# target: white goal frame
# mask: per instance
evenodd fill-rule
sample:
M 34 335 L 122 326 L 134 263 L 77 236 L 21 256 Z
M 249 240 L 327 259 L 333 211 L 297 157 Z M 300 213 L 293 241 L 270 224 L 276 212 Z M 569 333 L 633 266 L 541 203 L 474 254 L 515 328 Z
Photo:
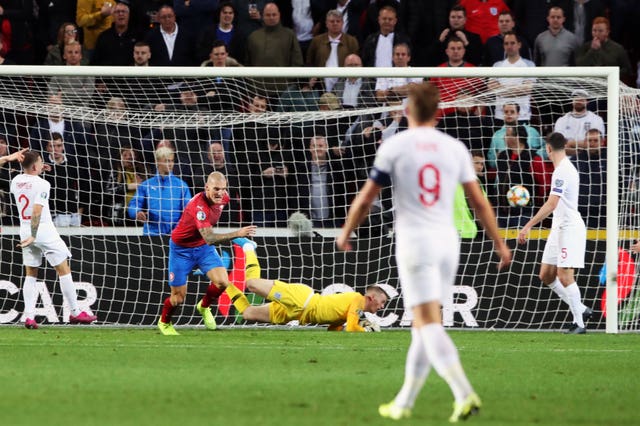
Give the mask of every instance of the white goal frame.
M 618 149 L 620 89 L 619 71 L 618 67 L 583 67 L 493 68 L 482 67 L 472 68 L 290 68 L 269 67 L 265 68 L 244 67 L 224 68 L 192 67 L 96 67 L 80 66 L 76 67 L 54 66 L 3 66 L 0 73 L 5 76 L 69 76 L 160 77 L 254 77 L 285 78 L 305 76 L 324 77 L 494 77 L 588 77 L 606 78 L 608 102 L 607 121 L 607 153 L 606 263 L 607 269 L 606 286 L 608 297 L 607 302 L 606 333 L 618 333 L 617 269 L 619 236 L 618 221 L 619 200 L 618 185 Z M 103 235 L 108 230 L 95 228 L 95 233 Z M 92 232 L 83 227 L 82 233 Z M 12 231 L 5 228 L 3 233 Z

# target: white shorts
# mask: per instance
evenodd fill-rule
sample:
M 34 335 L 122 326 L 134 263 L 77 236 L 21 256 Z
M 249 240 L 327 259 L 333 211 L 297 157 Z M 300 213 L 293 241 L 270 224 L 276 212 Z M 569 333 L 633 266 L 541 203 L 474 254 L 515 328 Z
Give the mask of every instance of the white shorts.
M 546 243 L 542 258 L 543 263 L 565 268 L 583 268 L 586 248 L 586 227 L 582 225 L 576 225 L 561 228 L 552 229 Z
M 76 213 L 66 213 L 62 214 L 57 214 L 53 219 L 55 226 L 62 227 L 77 227 L 81 226 L 81 218 L 80 214 Z
M 27 247 L 22 249 L 23 259 L 23 265 L 33 267 L 41 267 L 43 254 L 51 266 L 56 266 L 60 264 L 65 260 L 71 257 L 71 253 L 67 246 L 58 233 L 54 230 L 53 225 L 46 224 L 41 224 L 36 241 Z M 21 228 L 21 240 L 27 239 L 29 232 L 24 232 Z
M 405 309 L 410 309 L 426 302 L 439 301 L 442 305 L 444 297 L 448 296 L 455 281 L 459 262 L 460 248 L 458 233 L 454 231 L 420 232 L 398 239 L 396 243 L 396 257 L 400 282 L 402 289 Z

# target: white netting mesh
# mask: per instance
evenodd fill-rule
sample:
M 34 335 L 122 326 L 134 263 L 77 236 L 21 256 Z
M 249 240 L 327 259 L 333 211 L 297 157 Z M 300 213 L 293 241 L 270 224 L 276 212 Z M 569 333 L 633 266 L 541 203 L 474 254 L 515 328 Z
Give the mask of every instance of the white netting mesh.
M 206 174 L 222 166 L 229 179 L 232 202 L 220 225 L 232 227 L 255 222 L 263 227 L 258 239 L 265 276 L 313 285 L 318 290 L 335 291 L 339 282 L 361 292 L 368 283 L 386 283 L 390 292 L 400 291 L 394 266 L 391 191 L 386 189 L 366 224 L 357 233 L 357 253 L 336 253 L 332 239 L 360 185 L 366 180 L 378 143 L 406 127 L 401 96 L 389 95 L 383 104 L 375 95 L 376 78 L 354 77 L 333 95 L 325 95 L 320 86 L 310 85 L 310 78 L 268 79 L 256 70 L 257 77 L 150 77 L 104 76 L 87 77 L 5 76 L 0 79 L 0 101 L 4 136 L 11 150 L 23 145 L 42 151 L 49 162 L 47 148 L 53 132 L 61 133 L 68 165 L 48 174 L 56 189 L 51 209 L 62 215 L 82 210 L 82 227 L 59 228 L 72 249 L 74 278 L 96 293 L 92 308 L 103 322 L 123 324 L 153 324 L 167 289 L 165 281 L 167 237 L 142 236 L 141 223 L 127 215 L 127 208 L 140 182 L 155 175 L 154 149 L 165 144 L 176 150 L 175 176 L 183 180 L 192 194 L 202 190 Z M 461 139 L 470 149 L 484 155 L 485 169 L 480 177 L 508 238 L 545 201 L 552 169 L 543 154 L 544 137 L 552 131 L 559 118 L 571 111 L 574 90 L 587 91 L 587 109 L 607 121 L 608 95 L 606 78 L 538 77 L 524 92 L 506 84 L 489 90 L 492 70 L 482 77 L 440 79 L 444 110 L 437 127 Z M 569 310 L 538 282 L 537 271 L 546 236 L 544 228 L 526 245 L 518 247 L 510 273 L 497 274 L 490 262 L 490 244 L 474 233 L 472 221 L 465 224 L 459 282 L 452 304 L 445 306 L 445 320 L 449 325 L 506 328 L 559 328 L 569 321 Z M 577 276 L 586 303 L 599 311 L 593 326 L 604 328 L 604 320 L 600 313 L 602 290 L 597 277 L 605 258 L 606 186 L 606 148 L 598 150 L 577 149 L 575 162 L 582 175 L 581 211 L 589 228 L 587 265 Z M 627 250 L 639 227 L 638 203 L 640 122 L 637 91 L 623 86 L 620 93 L 619 174 L 621 248 Z M 18 321 L 21 308 L 21 254 L 14 248 L 17 237 L 15 211 L 8 196 L 8 183 L 17 166 L 5 165 L 2 170 L 3 288 L 7 293 L 0 307 L 0 322 Z M 506 143 L 502 122 L 493 119 L 497 99 L 514 97 L 527 98 L 533 114 L 525 126 L 529 165 L 519 164 L 511 154 L 499 155 Z M 620 328 L 637 329 L 639 312 L 634 273 L 623 286 Z M 316 237 L 297 239 L 286 229 L 288 217 L 298 210 L 313 218 Z M 200 320 L 190 307 L 207 284 L 196 276 L 178 323 L 195 324 Z M 517 183 L 528 187 L 533 201 L 524 208 L 513 208 L 506 203 L 506 190 Z M 408 325 L 408 320 L 398 297 L 381 314 L 383 325 Z M 60 297 L 55 278 L 50 270 L 43 278 L 56 303 Z M 315 163 L 308 144 L 313 140 L 327 155 L 326 162 Z M 232 267 L 239 257 L 231 246 L 223 246 Z M 223 300 L 218 320 L 224 320 L 226 310 Z M 627 266 L 634 256 L 620 256 Z M 413 70 L 415 75 L 432 71 Z

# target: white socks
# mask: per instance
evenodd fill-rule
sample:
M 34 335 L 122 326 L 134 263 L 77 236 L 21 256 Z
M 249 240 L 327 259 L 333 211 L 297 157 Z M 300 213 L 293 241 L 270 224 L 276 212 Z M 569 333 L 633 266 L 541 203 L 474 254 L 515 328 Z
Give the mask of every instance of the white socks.
M 556 276 L 556 278 L 548 287 L 558 295 L 562 301 L 569 305 L 569 299 L 564 286 L 563 286 L 560 281 Z
M 457 402 L 461 402 L 474 391 L 473 390 L 465 374 L 459 359 L 458 351 L 442 325 L 433 323 L 424 326 L 419 329 L 428 358 L 437 372 L 449 385 Z
M 574 282 L 566 287 L 565 290 L 569 300 L 569 305 L 574 318 L 574 323 L 583 328 L 585 327 L 584 322 L 582 316 L 584 306 L 581 301 L 581 294 L 576 282 Z
M 75 316 L 79 315 L 80 311 L 77 305 L 77 295 L 76 290 L 71 274 L 66 274 L 68 275 L 60 276 L 59 279 L 61 288 L 64 298 L 69 305 L 71 311 L 71 315 Z
M 25 318 L 31 319 L 35 319 L 35 310 L 37 298 L 36 277 L 26 276 L 24 280 L 23 286 L 24 314 Z
M 394 400 L 395 404 L 400 407 L 411 409 L 414 405 L 415 401 L 427 378 L 431 368 L 425 349 L 422 337 L 418 330 L 412 327 L 411 331 L 412 335 L 412 340 L 407 355 L 405 369 L 405 376 L 403 385 Z

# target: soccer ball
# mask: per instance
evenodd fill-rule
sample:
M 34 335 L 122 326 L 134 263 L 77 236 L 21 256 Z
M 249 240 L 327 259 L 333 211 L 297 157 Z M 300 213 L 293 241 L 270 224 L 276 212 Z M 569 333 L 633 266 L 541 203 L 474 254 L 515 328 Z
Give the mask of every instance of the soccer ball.
M 508 202 L 511 207 L 522 207 L 527 205 L 530 201 L 530 194 L 528 190 L 524 186 L 520 185 L 515 185 L 508 190 L 506 197 Z

